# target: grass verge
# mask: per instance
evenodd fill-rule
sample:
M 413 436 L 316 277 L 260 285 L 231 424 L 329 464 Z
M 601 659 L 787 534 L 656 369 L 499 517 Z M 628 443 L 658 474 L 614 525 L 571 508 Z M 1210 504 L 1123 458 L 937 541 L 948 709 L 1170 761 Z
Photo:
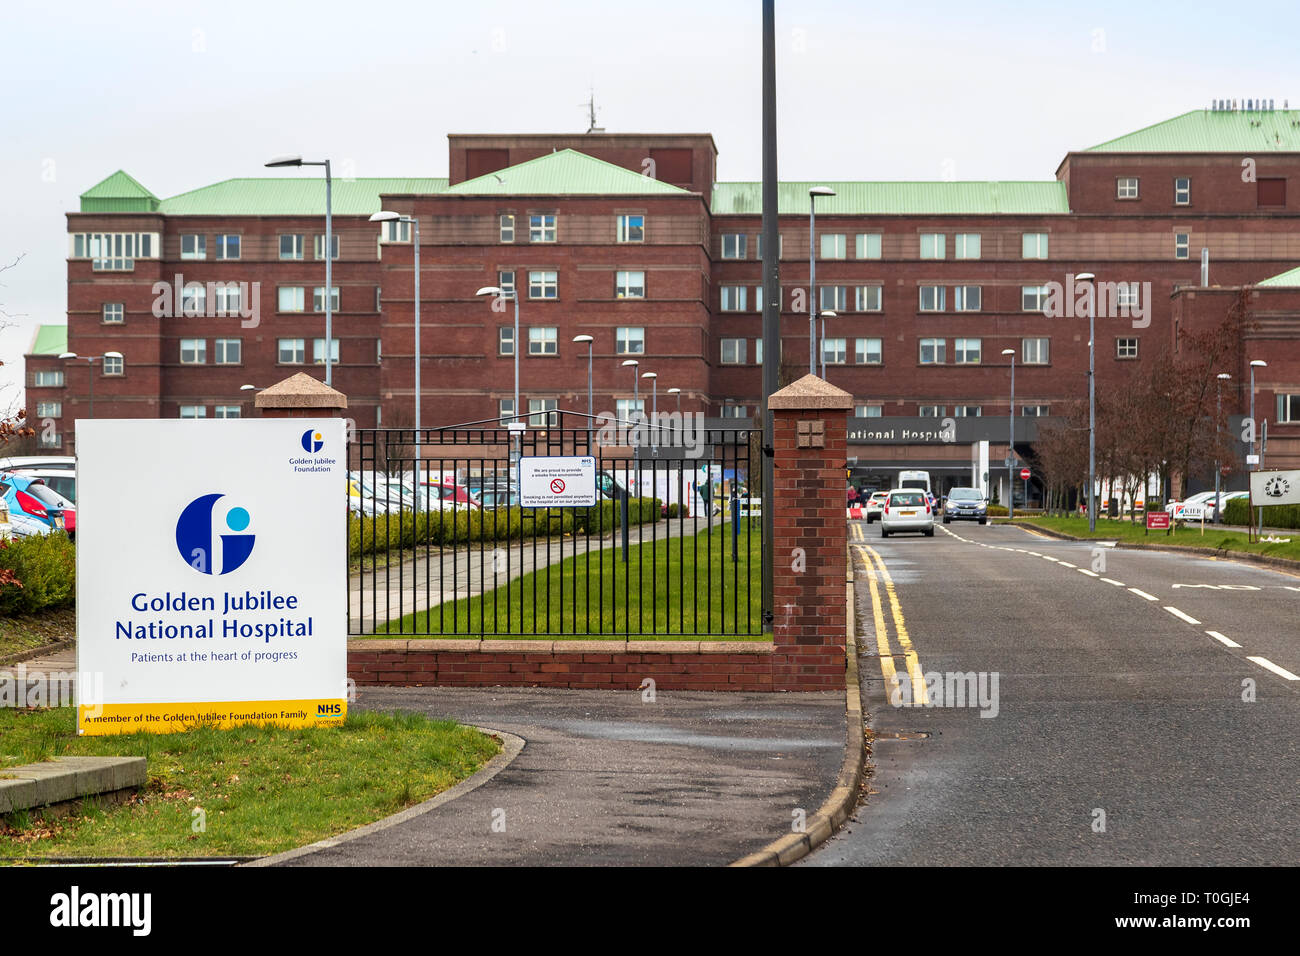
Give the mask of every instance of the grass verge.
M 58 641 L 76 637 L 76 613 L 74 608 L 61 608 L 32 614 L 0 617 L 0 660 L 12 655 L 44 646 Z
M 349 712 L 343 727 L 295 729 L 249 725 L 224 730 L 208 727 L 171 735 L 137 734 L 77 738 L 72 708 L 38 710 L 0 710 L 0 769 L 64 755 L 146 756 L 149 785 L 125 803 L 101 811 L 86 800 L 74 815 L 41 819 L 37 813 L 17 813 L 0 820 L 0 857 L 93 857 L 258 856 L 302 846 L 382 818 L 431 797 L 473 774 L 500 749 L 497 742 L 474 729 L 409 713 Z
M 1199 523 L 1175 529 L 1169 534 L 1154 530 L 1147 534 L 1142 523 L 1098 517 L 1095 533 L 1089 534 L 1087 517 L 1059 517 L 1035 516 L 1029 519 L 1017 519 L 1012 523 L 1062 533 L 1084 539 L 1089 538 L 1148 544 L 1159 547 L 1194 547 L 1233 552 L 1245 552 L 1300 561 L 1300 534 L 1279 536 L 1292 538 L 1288 543 L 1249 542 L 1245 533 L 1218 529 L 1206 524 L 1203 535 Z

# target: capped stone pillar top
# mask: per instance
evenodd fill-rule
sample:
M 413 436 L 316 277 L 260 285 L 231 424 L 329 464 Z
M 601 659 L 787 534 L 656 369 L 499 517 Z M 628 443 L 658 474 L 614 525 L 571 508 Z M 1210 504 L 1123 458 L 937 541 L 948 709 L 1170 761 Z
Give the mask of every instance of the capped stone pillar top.
M 256 395 L 254 404 L 264 417 L 335 417 L 347 408 L 347 396 L 305 373 L 299 372 L 282 381 L 262 390 Z
M 808 374 L 771 395 L 768 401 L 768 409 L 775 410 L 813 411 L 818 410 L 847 410 L 853 407 L 853 395 L 812 374 Z

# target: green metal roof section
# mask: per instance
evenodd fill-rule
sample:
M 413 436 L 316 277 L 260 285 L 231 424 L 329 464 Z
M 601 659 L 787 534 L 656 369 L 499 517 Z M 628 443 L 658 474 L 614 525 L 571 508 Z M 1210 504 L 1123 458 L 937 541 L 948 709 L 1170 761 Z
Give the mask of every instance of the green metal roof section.
M 781 215 L 809 215 L 809 188 L 826 185 L 835 191 L 835 196 L 818 198 L 816 209 L 822 215 L 896 215 L 1067 214 L 1069 210 L 1067 192 L 1064 183 L 1055 180 L 1038 182 L 787 182 L 778 184 L 778 210 Z M 762 211 L 762 188 L 760 182 L 715 183 L 711 211 L 716 215 L 740 214 L 759 215 Z
M 1298 267 L 1271 277 L 1254 284 L 1258 287 L 1272 288 L 1295 287 L 1300 287 L 1300 267 Z
M 119 170 L 81 194 L 80 208 L 82 212 L 128 212 L 133 211 L 152 212 L 158 209 L 159 199 L 123 170 Z
M 158 211 L 167 215 L 322 215 L 325 207 L 325 183 L 322 176 L 297 178 L 240 178 L 227 180 L 180 194 L 162 201 Z M 381 194 L 427 194 L 445 191 L 448 180 L 444 178 L 359 178 L 348 180 L 334 179 L 332 185 L 332 210 L 334 215 L 368 215 L 381 210 L 380 198 Z
M 663 194 L 688 195 L 688 191 L 571 149 L 566 149 L 544 155 L 492 173 L 459 183 L 445 190 L 448 195 L 657 195 Z
M 1300 152 L 1300 110 L 1195 110 L 1090 148 L 1087 152 L 1176 152 L 1187 153 L 1210 152 Z
M 39 325 L 36 330 L 28 355 L 58 355 L 67 351 L 67 325 Z

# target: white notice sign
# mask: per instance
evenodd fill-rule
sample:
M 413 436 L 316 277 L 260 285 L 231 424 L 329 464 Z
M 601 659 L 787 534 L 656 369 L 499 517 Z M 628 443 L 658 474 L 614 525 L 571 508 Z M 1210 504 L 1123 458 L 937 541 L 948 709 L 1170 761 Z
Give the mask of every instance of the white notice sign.
M 519 458 L 519 484 L 522 507 L 532 508 L 553 507 L 590 507 L 597 503 L 595 457 L 561 456 L 535 456 Z
M 1252 506 L 1261 506 L 1291 504 L 1300 504 L 1300 471 L 1261 471 L 1250 473 L 1250 500 Z

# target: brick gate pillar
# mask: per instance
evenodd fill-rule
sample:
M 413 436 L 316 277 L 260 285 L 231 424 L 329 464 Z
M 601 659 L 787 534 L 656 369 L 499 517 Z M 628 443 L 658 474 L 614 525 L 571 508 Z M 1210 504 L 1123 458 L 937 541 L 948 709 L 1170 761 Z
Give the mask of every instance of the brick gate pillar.
M 296 373 L 288 378 L 257 393 L 254 404 L 262 417 L 289 418 L 308 418 L 341 417 L 347 406 L 347 396 L 305 373 Z
M 768 404 L 774 419 L 773 593 L 774 689 L 796 691 L 832 690 L 845 687 L 847 518 L 845 513 L 847 414 L 853 403 L 852 395 L 810 374 L 771 395 Z

